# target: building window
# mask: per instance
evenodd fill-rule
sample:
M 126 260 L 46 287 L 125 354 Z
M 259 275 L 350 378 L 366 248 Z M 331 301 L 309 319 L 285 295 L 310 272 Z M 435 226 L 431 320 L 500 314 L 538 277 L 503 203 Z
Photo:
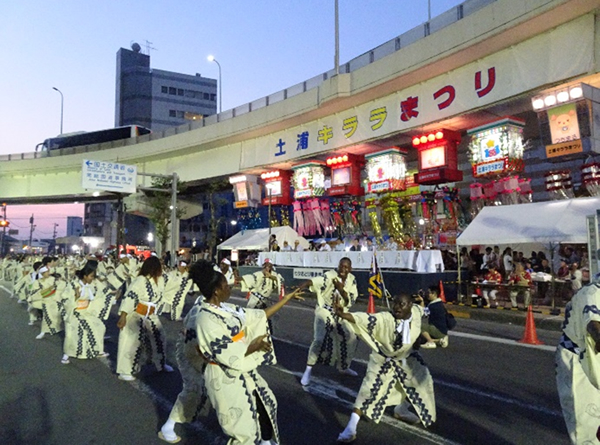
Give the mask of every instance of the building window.
M 195 98 L 196 96 L 196 92 L 192 90 L 185 90 L 185 96 L 191 98 Z
M 173 87 L 169 87 L 169 94 L 172 95 L 176 95 L 177 93 L 177 89 Z
M 183 119 L 184 117 L 184 112 L 182 111 L 177 111 L 177 117 Z
M 216 94 L 211 94 L 210 96 L 210 100 L 212 101 L 216 101 Z
M 192 112 L 185 112 L 184 117 L 185 119 L 190 120 L 199 120 L 203 119 L 204 116 L 201 114 L 196 113 Z
M 178 89 L 177 91 L 177 95 L 180 96 L 184 96 L 184 90 L 182 89 Z
M 162 86 L 161 89 L 161 93 L 168 94 L 168 87 L 166 86 Z
M 203 93 L 203 98 L 204 100 L 208 100 L 210 99 L 210 95 L 207 93 Z
M 172 117 L 176 117 L 177 115 L 176 110 L 169 110 L 169 116 Z

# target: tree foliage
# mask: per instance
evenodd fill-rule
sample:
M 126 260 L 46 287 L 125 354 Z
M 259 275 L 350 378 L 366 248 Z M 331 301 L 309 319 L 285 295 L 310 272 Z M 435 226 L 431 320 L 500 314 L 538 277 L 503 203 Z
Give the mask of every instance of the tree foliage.
M 152 179 L 152 188 L 162 189 L 166 192 L 153 191 L 145 192 L 151 209 L 149 217 L 155 228 L 156 234 L 156 238 L 160 243 L 164 251 L 166 251 L 170 234 L 169 227 L 171 220 L 171 198 L 172 178 L 167 178 L 157 177 Z M 178 182 L 177 187 L 177 193 L 178 195 L 185 190 L 186 186 L 184 182 Z M 176 208 L 176 215 L 178 219 L 185 213 L 183 208 Z

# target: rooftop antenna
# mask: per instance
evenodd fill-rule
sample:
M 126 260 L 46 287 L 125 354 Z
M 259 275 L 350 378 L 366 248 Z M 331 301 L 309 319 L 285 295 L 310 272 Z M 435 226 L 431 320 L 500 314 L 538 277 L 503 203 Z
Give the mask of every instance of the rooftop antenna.
M 153 50 L 158 50 L 150 45 L 154 44 L 146 39 L 145 38 L 146 53 L 149 57 L 150 55 L 150 51 Z

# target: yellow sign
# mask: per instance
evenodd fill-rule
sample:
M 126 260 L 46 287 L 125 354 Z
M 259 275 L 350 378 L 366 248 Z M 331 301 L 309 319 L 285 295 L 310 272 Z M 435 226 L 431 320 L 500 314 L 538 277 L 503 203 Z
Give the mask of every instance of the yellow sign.
M 583 152 L 583 149 L 581 139 L 572 141 L 546 146 L 546 152 L 547 158 L 551 158 L 566 155 Z
M 248 207 L 248 201 L 236 201 L 235 204 L 235 208 L 244 208 Z

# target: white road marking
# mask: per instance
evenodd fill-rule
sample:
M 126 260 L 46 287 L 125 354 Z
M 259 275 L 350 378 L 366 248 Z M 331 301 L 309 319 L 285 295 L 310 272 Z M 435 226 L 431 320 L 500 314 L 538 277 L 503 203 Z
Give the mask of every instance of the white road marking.
M 508 404 L 517 406 L 526 409 L 557 417 L 562 418 L 562 412 L 554 410 L 541 406 L 534 405 L 512 398 L 502 396 L 494 393 L 477 390 L 476 389 L 443 380 L 444 379 L 434 378 L 435 384 L 481 397 L 490 399 Z M 343 392 L 350 395 L 354 398 L 358 395 L 351 390 L 340 385 L 334 381 L 328 381 L 328 386 L 333 386 L 335 390 Z M 308 350 L 308 346 L 299 343 L 276 337 L 272 337 L 276 340 L 297 347 Z M 368 364 L 368 360 L 358 359 L 353 360 L 366 366 Z M 285 372 L 292 373 L 290 370 Z M 299 377 L 303 376 L 300 372 Z
M 338 393 L 342 392 L 352 397 L 353 400 L 356 399 L 357 393 L 329 379 L 321 379 L 312 377 L 310 385 L 306 389 L 306 391 L 321 398 L 326 399 L 339 405 L 348 410 L 348 416 L 353 408 L 353 402 L 338 398 Z M 418 437 L 427 440 L 432 443 L 442 445 L 459 445 L 458 443 L 442 437 L 419 426 L 414 426 L 400 421 L 390 416 L 384 415 L 380 421 L 397 429 L 405 430 Z M 302 377 L 302 373 L 289 370 L 276 365 L 274 369 L 287 374 L 293 375 L 299 379 Z M 358 433 L 360 435 L 360 425 Z
M 492 337 L 479 335 L 460 332 L 451 332 L 450 335 L 453 336 L 466 338 L 476 340 L 487 341 L 489 342 L 505 344 L 513 346 L 518 346 L 537 349 L 549 351 L 553 352 L 556 350 L 556 346 L 548 345 L 536 345 L 521 343 L 515 340 Z

